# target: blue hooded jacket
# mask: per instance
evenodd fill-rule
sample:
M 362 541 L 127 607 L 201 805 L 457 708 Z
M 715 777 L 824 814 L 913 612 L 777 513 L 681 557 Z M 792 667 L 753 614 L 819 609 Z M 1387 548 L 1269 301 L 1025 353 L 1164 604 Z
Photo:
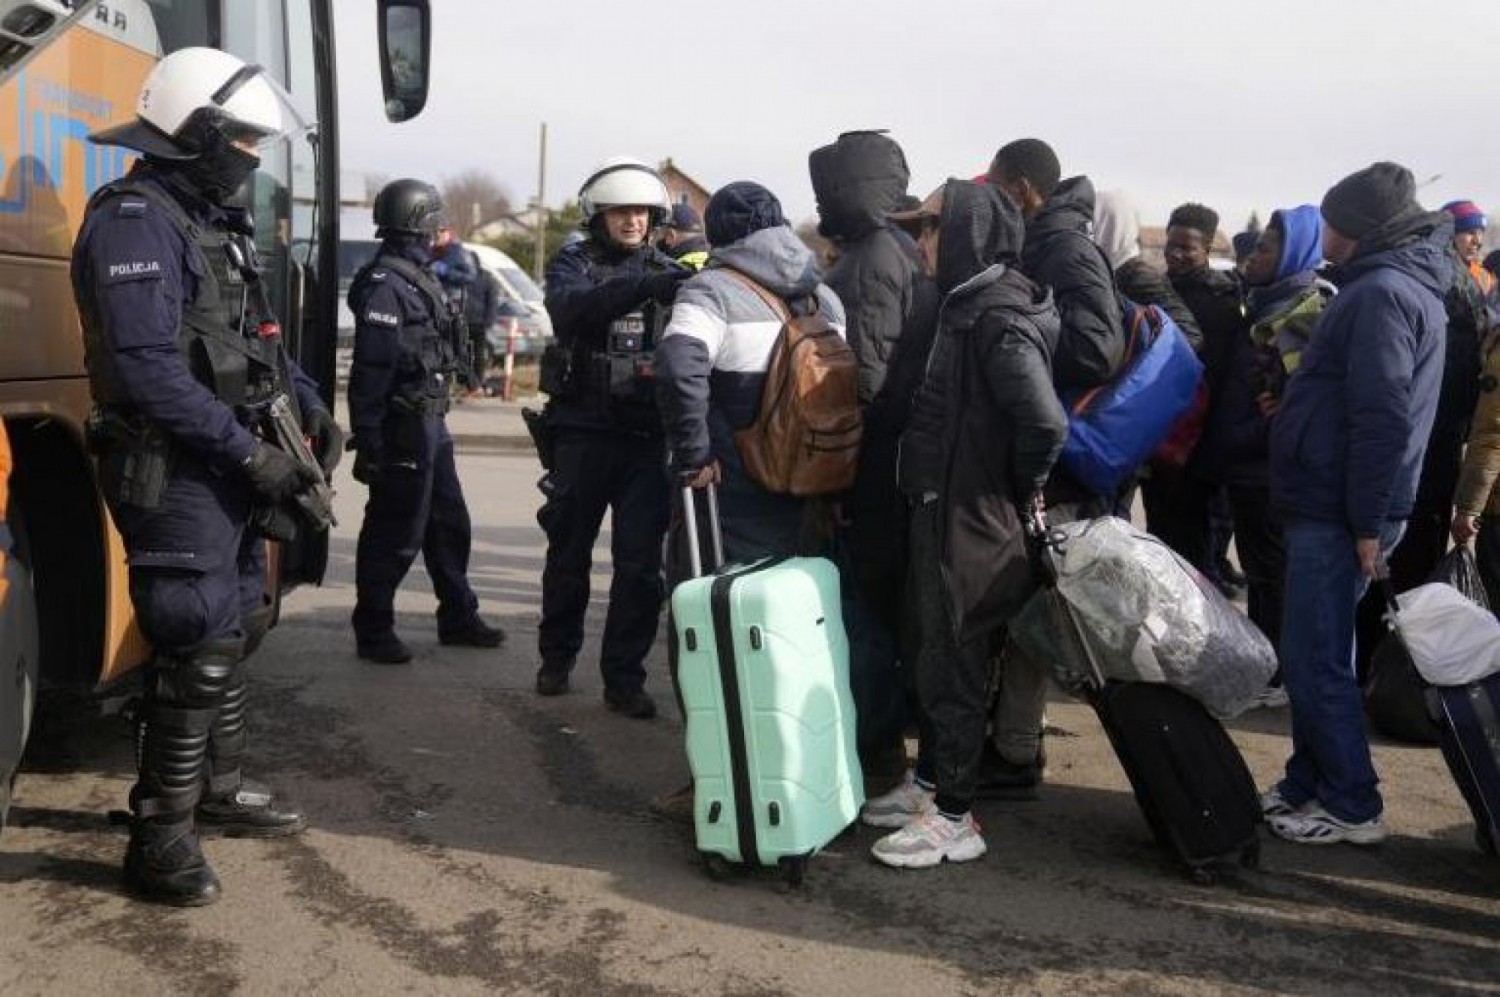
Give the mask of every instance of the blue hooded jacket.
M 1412 510 L 1423 453 L 1436 410 L 1443 369 L 1446 327 L 1443 295 L 1453 279 L 1447 253 L 1453 227 L 1444 215 L 1415 211 L 1399 216 L 1368 236 L 1335 277 L 1341 291 L 1327 307 L 1297 371 L 1292 375 L 1271 431 L 1271 481 L 1273 504 L 1286 516 L 1346 523 L 1355 538 L 1376 537 L 1384 523 L 1406 519 Z
M 1245 487 L 1266 488 L 1269 480 L 1269 445 L 1270 419 L 1261 413 L 1256 396 L 1264 388 L 1257 383 L 1257 368 L 1265 362 L 1264 352 L 1254 342 L 1254 327 L 1301 305 L 1319 283 L 1315 271 L 1322 261 L 1321 228 L 1318 209 L 1313 204 L 1274 211 L 1270 220 L 1282 233 L 1282 251 L 1270 283 L 1250 288 L 1247 298 L 1251 328 L 1232 345 L 1228 370 L 1211 415 L 1215 428 L 1213 437 L 1222 447 L 1220 475 L 1227 484 Z

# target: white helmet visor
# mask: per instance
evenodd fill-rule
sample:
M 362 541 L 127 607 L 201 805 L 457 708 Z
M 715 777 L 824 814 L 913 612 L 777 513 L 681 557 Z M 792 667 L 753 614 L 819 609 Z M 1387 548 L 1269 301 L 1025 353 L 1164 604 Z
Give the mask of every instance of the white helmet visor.
M 229 78 L 209 99 L 224 111 L 220 127 L 231 141 L 253 142 L 261 148 L 307 133 L 315 128 L 315 121 L 303 113 L 292 96 L 259 65 L 247 64 Z

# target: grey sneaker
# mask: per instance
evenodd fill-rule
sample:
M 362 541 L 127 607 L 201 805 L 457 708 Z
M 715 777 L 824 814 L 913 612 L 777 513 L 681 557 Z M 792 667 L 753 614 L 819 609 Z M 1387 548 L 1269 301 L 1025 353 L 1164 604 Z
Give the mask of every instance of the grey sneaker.
M 916 784 L 914 770 L 908 770 L 902 780 L 896 787 L 884 794 L 867 800 L 861 812 L 861 821 L 870 826 L 888 828 L 901 828 L 931 808 L 935 795 L 933 791 Z
M 952 820 L 930 808 L 901 829 L 877 841 L 872 848 L 872 856 L 883 864 L 901 868 L 929 868 L 946 861 L 958 863 L 978 859 L 986 853 L 987 846 L 971 813 L 958 820 Z

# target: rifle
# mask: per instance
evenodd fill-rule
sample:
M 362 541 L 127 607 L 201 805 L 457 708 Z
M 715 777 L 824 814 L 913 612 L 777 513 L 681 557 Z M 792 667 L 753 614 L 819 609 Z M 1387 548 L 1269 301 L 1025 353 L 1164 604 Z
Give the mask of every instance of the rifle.
M 333 509 L 333 492 L 324 475 L 303 434 L 287 394 L 281 393 L 274 397 L 265 410 L 264 427 L 265 438 L 299 463 L 316 473 L 316 482 L 295 495 L 294 500 L 301 514 L 301 518 L 317 532 L 323 532 L 338 524 Z

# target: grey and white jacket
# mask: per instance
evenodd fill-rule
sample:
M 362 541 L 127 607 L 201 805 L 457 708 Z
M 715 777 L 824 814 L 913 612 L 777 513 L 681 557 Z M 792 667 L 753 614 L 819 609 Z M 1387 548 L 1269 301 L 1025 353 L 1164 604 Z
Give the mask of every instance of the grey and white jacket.
M 714 249 L 704 270 L 680 286 L 670 318 L 655 356 L 658 398 L 674 473 L 690 472 L 719 460 L 727 488 L 732 489 L 745 474 L 733 441 L 733 433 L 754 421 L 773 347 L 783 324 L 769 304 L 727 270 L 738 270 L 782 298 L 795 311 L 809 307 L 812 297 L 828 322 L 844 334 L 845 312 L 836 294 L 824 284 L 812 253 L 789 227 L 779 226 L 759 230 L 732 244 Z

